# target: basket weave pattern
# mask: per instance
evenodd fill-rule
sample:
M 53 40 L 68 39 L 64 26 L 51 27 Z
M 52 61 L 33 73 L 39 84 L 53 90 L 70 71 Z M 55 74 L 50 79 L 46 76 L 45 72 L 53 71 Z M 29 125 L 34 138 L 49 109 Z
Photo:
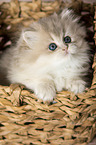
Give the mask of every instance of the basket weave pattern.
M 3 145 L 49 145 L 85 145 L 90 142 L 96 133 L 96 54 L 94 57 L 94 62 L 92 66 L 94 70 L 92 84 L 90 89 L 86 89 L 86 92 L 76 95 L 73 93 L 67 91 L 57 92 L 57 98 L 55 99 L 56 103 L 50 105 L 42 103 L 43 102 L 38 102 L 34 94 L 25 89 L 24 87 L 17 84 L 12 84 L 9 86 L 0 86 L 0 144 Z M 12 39 L 6 34 L 16 31 L 15 28 L 16 24 L 21 23 L 25 26 L 27 26 L 34 21 L 38 20 L 40 18 L 52 14 L 55 10 L 57 12 L 65 6 L 75 9 L 78 13 L 82 13 L 85 11 L 93 16 L 94 10 L 92 5 L 83 3 L 81 0 L 72 0 L 72 3 L 64 3 L 61 1 L 48 2 L 46 3 L 39 0 L 34 0 L 31 2 L 18 2 L 18 0 L 13 0 L 9 3 L 4 3 L 0 5 L 1 16 L 0 23 L 1 28 L 2 26 L 2 31 L 0 31 L 0 37 L 4 37 L 1 40 L 1 46 L 2 50 L 6 48 L 6 43 L 9 45 L 8 41 Z M 92 26 L 92 18 L 90 15 L 90 20 L 87 27 Z M 96 9 L 95 11 L 95 20 L 96 18 Z M 96 20 L 95 22 L 95 31 L 96 29 Z M 96 33 L 94 37 L 96 39 Z M 87 14 L 86 17 L 87 20 Z

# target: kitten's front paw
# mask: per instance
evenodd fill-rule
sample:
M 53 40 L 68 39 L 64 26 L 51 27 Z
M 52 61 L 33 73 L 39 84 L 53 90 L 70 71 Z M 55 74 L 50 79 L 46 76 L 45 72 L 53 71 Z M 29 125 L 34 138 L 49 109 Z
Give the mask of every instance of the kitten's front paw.
M 59 92 L 63 90 L 65 88 L 66 84 L 64 77 L 57 77 L 57 79 L 56 77 L 54 81 L 56 88 L 56 90 Z
M 39 85 L 37 88 L 36 86 L 35 93 L 37 97 L 38 98 L 44 101 L 45 102 L 52 102 L 54 98 L 56 95 L 56 91 L 54 86 L 49 84 L 50 85 L 46 84 L 47 85 Z
M 81 93 L 85 90 L 86 86 L 86 82 L 85 82 L 82 80 L 71 80 L 73 81 L 69 82 L 70 83 L 66 85 L 68 85 L 67 88 L 69 90 L 75 93 L 75 94 L 80 93 Z

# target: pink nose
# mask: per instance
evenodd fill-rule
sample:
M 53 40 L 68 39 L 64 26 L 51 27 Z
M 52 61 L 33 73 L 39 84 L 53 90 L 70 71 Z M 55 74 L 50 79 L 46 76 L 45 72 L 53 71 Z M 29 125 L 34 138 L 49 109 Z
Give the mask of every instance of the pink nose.
M 65 46 L 61 49 L 65 51 L 68 49 L 68 46 Z

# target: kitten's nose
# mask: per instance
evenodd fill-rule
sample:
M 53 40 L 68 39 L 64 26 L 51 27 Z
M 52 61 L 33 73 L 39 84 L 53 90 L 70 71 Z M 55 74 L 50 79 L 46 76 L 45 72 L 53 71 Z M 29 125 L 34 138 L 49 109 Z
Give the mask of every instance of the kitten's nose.
M 65 51 L 69 48 L 68 47 L 67 45 L 61 48 L 63 49 L 61 50 Z

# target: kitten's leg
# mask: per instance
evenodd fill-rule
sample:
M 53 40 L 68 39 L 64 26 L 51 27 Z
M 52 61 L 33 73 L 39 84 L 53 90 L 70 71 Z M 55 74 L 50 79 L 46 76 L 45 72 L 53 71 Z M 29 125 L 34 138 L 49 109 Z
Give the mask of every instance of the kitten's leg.
M 36 85 L 34 89 L 34 91 L 37 97 L 45 102 L 48 101 L 48 102 L 52 102 L 54 97 L 56 96 L 56 92 L 54 83 L 53 82 L 53 81 L 45 79 L 44 81 L 44 79 L 38 82 L 41 82 L 37 84 Z
M 74 92 L 75 94 L 80 93 L 84 91 L 86 87 L 86 82 L 84 80 L 78 79 L 71 79 L 67 81 L 66 84 L 66 88 L 70 91 Z
M 57 77 L 54 81 L 56 88 L 56 90 L 60 92 L 61 91 L 64 89 L 65 89 L 66 83 L 66 81 L 64 77 Z

